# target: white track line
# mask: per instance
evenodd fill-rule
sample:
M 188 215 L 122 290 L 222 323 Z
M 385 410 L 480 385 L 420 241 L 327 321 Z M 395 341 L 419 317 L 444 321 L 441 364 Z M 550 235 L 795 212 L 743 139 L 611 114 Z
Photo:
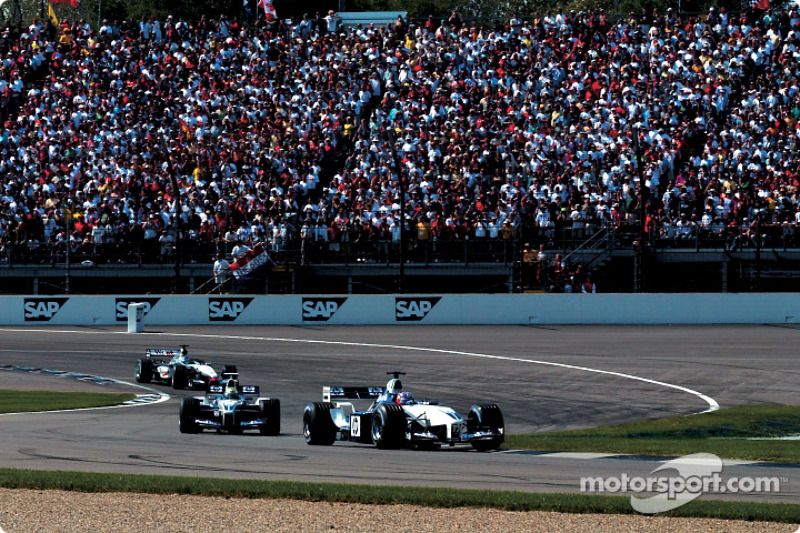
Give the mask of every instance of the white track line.
M 251 340 L 260 341 L 348 346 L 389 349 L 467 356 L 475 358 L 490 359 L 535 364 L 612 376 L 642 382 L 676 390 L 690 394 L 704 401 L 709 406 L 704 410 L 694 414 L 701 414 L 719 410 L 720 406 L 717 401 L 705 394 L 683 386 L 629 374 L 561 363 L 505 356 L 441 349 L 368 343 L 279 338 L 255 336 L 240 336 L 209 334 L 177 333 L 164 332 L 160 333 L 149 333 L 143 332 L 135 335 L 148 336 L 167 336 L 221 339 Z M 126 332 L 107 332 L 74 330 L 10 329 L 0 329 L 0 334 L 4 331 L 15 332 L 58 333 L 70 333 L 99 335 L 103 334 L 114 335 L 132 335 Z
M 145 405 L 151 405 L 166 402 L 171 396 L 160 391 L 142 385 L 100 376 L 91 375 L 91 377 L 98 378 L 117 384 L 146 390 L 149 394 L 137 394 L 135 399 L 117 404 L 108 406 L 91 407 L 83 408 L 40 411 L 35 411 L 11 413 L 0 413 L 0 417 L 22 414 L 26 415 L 35 414 L 76 412 L 85 411 L 114 409 L 130 407 L 137 407 Z M 149 396 L 158 397 L 151 401 L 136 401 Z M 4 370 L 9 372 L 18 370 Z M 59 377 L 55 374 L 54 377 Z

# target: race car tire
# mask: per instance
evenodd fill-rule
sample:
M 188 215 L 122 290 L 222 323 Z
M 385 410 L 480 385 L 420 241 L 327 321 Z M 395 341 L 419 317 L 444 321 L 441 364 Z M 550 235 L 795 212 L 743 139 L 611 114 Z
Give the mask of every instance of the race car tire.
M 193 417 L 199 410 L 199 400 L 195 398 L 183 397 L 181 401 L 179 413 L 179 428 L 181 433 L 187 433 L 194 434 L 200 432 L 200 428 L 195 422 Z
M 486 431 L 493 430 L 497 430 L 502 433 L 492 438 L 477 440 L 473 440 L 470 442 L 473 448 L 479 451 L 483 451 L 499 449 L 504 440 L 504 436 L 502 432 L 504 428 L 504 421 L 502 413 L 497 405 L 492 403 L 487 403 L 473 405 L 469 412 L 467 420 L 467 430 L 470 434 L 480 430 Z
M 135 380 L 139 383 L 150 383 L 152 378 L 152 365 L 151 361 L 144 359 L 138 359 L 135 374 Z
M 332 445 L 336 439 L 337 429 L 332 419 L 330 411 L 334 407 L 332 403 L 328 402 L 314 402 L 307 405 L 304 410 L 303 417 L 303 435 L 308 445 Z
M 187 384 L 187 377 L 184 368 L 179 366 L 175 366 L 172 374 L 171 381 L 171 385 L 173 389 L 182 389 L 186 388 Z
M 262 416 L 266 418 L 266 424 L 260 427 L 261 434 L 267 436 L 276 436 L 280 434 L 281 425 L 280 414 L 280 401 L 277 399 L 270 399 L 259 402 L 259 406 Z
M 371 432 L 373 443 L 379 448 L 384 449 L 397 448 L 401 447 L 405 440 L 406 420 L 405 413 L 401 405 L 390 403 L 383 403 L 374 411 L 372 419 Z

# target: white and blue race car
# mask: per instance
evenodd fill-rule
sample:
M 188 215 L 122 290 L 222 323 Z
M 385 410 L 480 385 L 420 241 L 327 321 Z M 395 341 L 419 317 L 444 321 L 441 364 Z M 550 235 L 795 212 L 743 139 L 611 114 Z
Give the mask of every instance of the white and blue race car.
M 189 357 L 186 345 L 182 345 L 179 349 L 147 349 L 144 358 L 140 358 L 137 362 L 134 376 L 137 382 L 142 383 L 154 382 L 171 385 L 173 389 L 198 388 L 205 388 L 213 384 L 219 384 L 224 375 L 228 374 L 232 375 L 237 373 L 235 365 L 225 365 L 221 372 L 217 372 L 209 362 Z
M 182 397 L 179 413 L 179 428 L 181 433 L 199 433 L 203 430 L 210 429 L 218 432 L 226 431 L 232 434 L 240 434 L 246 430 L 258 430 L 262 435 L 273 436 L 280 434 L 280 400 L 262 397 L 258 386 L 239 386 L 237 378 L 232 377 L 223 384 L 210 384 L 206 396 L 190 397 Z
M 409 392 L 403 390 L 399 377 L 403 372 L 389 372 L 393 377 L 385 387 L 323 387 L 323 401 L 310 403 L 305 408 L 303 415 L 303 436 L 309 445 L 332 445 L 336 440 L 372 444 L 380 448 L 396 448 L 404 446 L 428 447 L 449 444 L 469 443 L 476 449 L 481 451 L 498 449 L 504 441 L 504 425 L 503 416 L 498 406 L 492 403 L 477 404 L 472 406 L 466 419 L 450 408 L 431 401 L 417 402 Z M 352 403 L 340 400 L 366 400 L 374 400 L 366 410 L 357 410 Z

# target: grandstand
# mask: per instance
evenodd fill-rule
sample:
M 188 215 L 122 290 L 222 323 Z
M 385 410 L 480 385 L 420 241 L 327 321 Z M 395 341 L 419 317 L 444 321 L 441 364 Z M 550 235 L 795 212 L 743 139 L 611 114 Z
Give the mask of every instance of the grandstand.
M 104 292 L 202 292 L 210 289 L 212 257 L 218 250 L 233 260 L 234 246 L 262 243 L 275 265 L 226 290 L 258 292 L 485 291 L 579 291 L 591 273 L 600 291 L 706 291 L 797 290 L 798 271 L 800 68 L 800 17 L 796 10 L 731 13 L 714 9 L 702 16 L 643 12 L 612 20 L 604 12 L 551 13 L 497 27 L 482 27 L 457 17 L 398 24 L 352 25 L 329 33 L 317 19 L 264 22 L 248 27 L 226 20 L 103 21 L 97 29 L 84 22 L 37 21 L 19 31 L 4 31 L 0 49 L 0 283 L 1 293 Z

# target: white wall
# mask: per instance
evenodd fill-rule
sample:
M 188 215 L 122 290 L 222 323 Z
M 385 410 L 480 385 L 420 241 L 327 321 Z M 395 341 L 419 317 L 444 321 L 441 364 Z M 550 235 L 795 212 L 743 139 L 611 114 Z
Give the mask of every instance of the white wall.
M 144 302 L 148 305 L 145 324 L 164 325 L 223 324 L 294 325 L 314 323 L 346 324 L 638 324 L 800 323 L 800 295 L 792 293 L 730 294 L 508 294 L 484 295 L 463 294 L 451 295 L 381 295 L 289 296 L 275 295 L 199 296 L 187 295 L 165 296 L 98 296 L 0 297 L 0 325 L 48 324 L 71 325 L 100 325 L 127 324 L 127 303 Z

